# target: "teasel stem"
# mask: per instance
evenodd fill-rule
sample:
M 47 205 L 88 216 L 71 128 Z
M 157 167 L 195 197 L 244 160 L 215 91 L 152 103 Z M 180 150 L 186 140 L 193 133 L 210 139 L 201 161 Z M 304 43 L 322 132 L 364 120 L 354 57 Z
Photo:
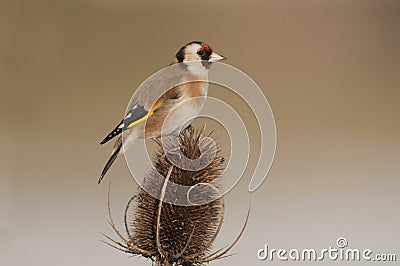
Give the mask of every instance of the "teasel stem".
M 161 213 L 163 202 L 165 195 L 166 190 L 169 180 L 171 173 L 173 169 L 173 165 L 171 165 L 167 175 L 165 178 L 165 180 L 162 188 L 161 193 L 159 200 L 158 211 L 156 227 L 156 238 L 157 246 L 159 253 L 160 253 L 162 258 L 165 257 L 165 253 L 162 248 L 159 235 L 160 235 L 160 227 Z

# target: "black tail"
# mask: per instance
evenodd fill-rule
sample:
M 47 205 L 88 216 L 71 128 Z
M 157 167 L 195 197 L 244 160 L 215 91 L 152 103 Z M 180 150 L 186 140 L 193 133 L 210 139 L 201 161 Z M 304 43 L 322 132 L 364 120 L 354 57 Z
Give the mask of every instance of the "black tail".
M 109 159 L 103 169 L 101 173 L 100 177 L 98 181 L 98 184 L 100 184 L 100 183 L 107 172 L 111 166 L 114 162 L 117 157 L 122 146 L 122 142 L 121 141 L 117 141 L 116 146 L 115 144 L 114 149 Z

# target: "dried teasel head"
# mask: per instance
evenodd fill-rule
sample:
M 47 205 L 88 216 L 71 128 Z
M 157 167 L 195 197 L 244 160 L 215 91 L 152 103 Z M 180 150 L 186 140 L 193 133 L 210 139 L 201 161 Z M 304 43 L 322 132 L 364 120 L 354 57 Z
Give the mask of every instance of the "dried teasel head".
M 127 237 L 123 236 L 121 232 L 117 229 L 110 214 L 110 225 L 121 240 L 116 241 L 106 236 L 109 240 L 113 242 L 112 246 L 124 252 L 145 257 L 155 261 L 157 265 L 202 265 L 208 262 L 230 256 L 226 255 L 237 242 L 242 234 L 247 223 L 248 216 L 239 236 L 230 245 L 215 252 L 211 251 L 213 243 L 221 228 L 224 215 L 224 201 L 218 190 L 220 178 L 225 166 L 224 161 L 216 147 L 209 142 L 202 145 L 202 152 L 199 148 L 203 137 L 204 129 L 197 131 L 190 127 L 179 135 L 180 148 L 185 157 L 194 160 L 201 155 L 201 159 L 210 162 L 207 166 L 196 171 L 184 170 L 173 165 L 161 151 L 156 154 L 154 161 L 154 168 L 144 180 L 143 185 L 127 204 L 125 214 L 125 226 Z M 171 182 L 182 186 L 199 188 L 189 198 L 186 190 L 168 189 Z M 171 203 L 175 197 L 185 197 L 190 202 L 199 202 L 204 204 L 175 205 Z M 157 199 L 150 195 L 158 195 Z M 157 173 L 161 174 L 162 180 Z M 131 205 L 133 210 L 129 210 Z

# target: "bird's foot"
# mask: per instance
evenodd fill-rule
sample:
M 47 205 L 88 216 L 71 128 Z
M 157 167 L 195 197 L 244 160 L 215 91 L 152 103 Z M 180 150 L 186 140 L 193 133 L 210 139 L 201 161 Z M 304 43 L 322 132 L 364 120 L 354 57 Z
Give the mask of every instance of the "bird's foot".
M 164 145 L 163 150 L 163 154 L 161 155 L 161 159 L 164 159 L 169 156 L 167 155 L 178 156 L 179 160 L 181 159 L 181 151 L 179 146 L 177 147 L 165 147 Z
M 174 145 L 170 143 L 167 144 L 162 142 L 161 139 L 157 138 L 153 138 L 153 139 L 163 150 L 163 152 L 161 156 L 160 155 L 160 159 L 164 159 L 169 156 L 166 155 L 178 156 L 178 158 L 180 161 L 182 157 L 180 147 L 182 146 L 178 138 L 177 141 L 176 145 Z

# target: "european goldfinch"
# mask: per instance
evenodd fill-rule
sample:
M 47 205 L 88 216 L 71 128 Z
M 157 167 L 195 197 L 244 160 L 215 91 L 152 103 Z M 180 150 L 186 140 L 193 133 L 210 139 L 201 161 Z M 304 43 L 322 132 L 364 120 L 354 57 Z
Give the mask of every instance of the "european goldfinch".
M 98 183 L 99 184 L 119 154 L 124 153 L 129 145 L 138 139 L 149 138 L 157 138 L 169 135 L 179 134 L 180 130 L 190 124 L 191 118 L 195 117 L 200 113 L 207 95 L 208 89 L 207 75 L 212 63 L 226 58 L 214 52 L 210 45 L 200 41 L 193 41 L 181 47 L 177 53 L 171 65 L 178 65 L 171 73 L 165 75 L 156 81 L 147 86 L 139 87 L 134 93 L 124 117 L 120 123 L 102 140 L 100 144 L 104 144 L 117 136 L 111 156 L 102 170 Z M 176 86 L 167 89 L 165 83 L 170 83 Z M 194 81 L 184 83 L 176 81 L 178 80 L 186 81 Z M 124 132 L 124 138 L 122 138 L 122 132 Z

